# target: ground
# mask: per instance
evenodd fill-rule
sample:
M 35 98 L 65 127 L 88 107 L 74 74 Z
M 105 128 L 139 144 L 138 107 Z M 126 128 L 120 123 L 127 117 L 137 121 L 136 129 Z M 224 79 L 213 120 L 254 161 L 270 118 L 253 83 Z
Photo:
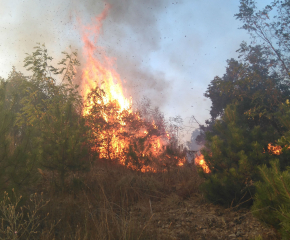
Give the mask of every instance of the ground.
M 242 240 L 247 239 L 253 239 L 274 240 L 278 239 L 273 229 L 267 227 L 262 224 L 254 217 L 249 209 L 238 209 L 226 208 L 208 203 L 204 200 L 202 196 L 197 195 L 186 200 L 184 200 L 176 194 L 172 194 L 172 195 L 159 201 L 148 201 L 147 208 L 145 203 L 139 204 L 133 207 L 131 213 L 131 219 L 140 223 L 141 226 L 144 226 L 144 233 L 145 231 L 152 240 L 150 232 L 156 235 L 156 239 L 180 240 L 219 239 L 225 240 L 230 239 L 238 239 Z

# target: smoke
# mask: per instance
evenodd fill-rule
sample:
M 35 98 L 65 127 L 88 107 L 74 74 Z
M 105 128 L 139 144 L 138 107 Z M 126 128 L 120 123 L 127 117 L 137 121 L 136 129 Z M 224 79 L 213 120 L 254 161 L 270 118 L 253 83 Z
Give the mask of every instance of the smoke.
M 131 0 L 122 1 L 114 0 L 109 0 L 105 3 L 110 5 L 109 13 L 106 19 L 103 23 L 103 31 L 101 36 L 99 42 L 105 49 L 108 55 L 115 57 L 116 63 L 116 70 L 124 81 L 123 85 L 127 95 L 133 96 L 134 101 L 140 99 L 140 97 L 145 96 L 151 99 L 153 103 L 158 103 L 158 107 L 165 103 L 169 92 L 169 87 L 170 83 L 163 72 L 152 70 L 148 64 L 150 61 L 150 54 L 160 49 L 160 32 L 158 24 L 158 19 L 160 15 L 166 8 L 168 1 L 162 0 L 143 0 L 139 1 Z M 85 9 L 88 16 L 93 16 L 101 6 L 92 1 L 84 1 L 79 3 L 81 8 Z
M 25 57 L 25 53 L 31 53 L 36 43 L 44 43 L 48 49 L 50 54 L 55 58 L 55 64 L 60 58 L 59 53 L 64 50 L 68 50 L 69 45 L 77 48 L 79 53 L 81 53 L 82 44 L 79 23 L 86 25 L 90 24 L 92 19 L 99 15 L 108 4 L 110 7 L 108 15 L 103 21 L 103 27 L 98 42 L 104 49 L 107 53 L 109 57 L 114 57 L 116 70 L 124 81 L 124 87 L 128 96 L 132 95 L 133 99 L 138 99 L 145 95 L 160 106 L 165 102 L 169 92 L 169 82 L 163 72 L 154 70 L 149 66 L 150 58 L 150 54 L 156 52 L 160 47 L 160 32 L 158 24 L 158 20 L 160 13 L 166 9 L 168 1 L 164 0 L 127 0 L 123 1 L 115 0 L 102 1 L 90 0 L 75 1 L 69 0 L 58 1 L 54 0 L 48 1 L 22 1 L 13 0 L 0 3 L 0 13 L 2 17 L 0 24 L 0 30 L 2 33 L 0 37 L 0 53 L 1 57 L 0 64 L 5 71 L 4 75 L 8 73 L 13 65 L 19 70 L 23 72 L 23 60 Z
M 69 45 L 78 50 L 80 59 L 83 64 L 83 58 L 81 54 L 82 46 L 81 27 L 90 25 L 106 6 L 110 6 L 108 14 L 102 22 L 103 26 L 98 39 L 98 44 L 106 52 L 108 57 L 114 58 L 115 68 L 123 82 L 123 86 L 127 97 L 132 96 L 134 102 L 145 96 L 151 100 L 153 107 L 158 106 L 164 112 L 166 117 L 179 115 L 188 119 L 194 114 L 202 124 L 209 116 L 210 101 L 204 98 L 203 94 L 206 90 L 209 83 L 215 76 L 224 74 L 227 59 L 238 57 L 236 51 L 243 40 L 247 40 L 247 33 L 236 29 L 241 26 L 238 21 L 234 21 L 234 14 L 238 12 L 239 1 L 229 1 L 225 0 L 215 1 L 180 0 L 171 1 L 165 0 L 71 0 L 53 0 L 47 1 L 41 0 L 9 1 L 0 1 L 0 12 L 1 16 L 0 25 L 0 75 L 6 78 L 13 65 L 22 72 L 23 60 L 27 53 L 31 53 L 36 43 L 45 43 L 50 55 L 54 57 L 54 63 L 61 59 L 60 53 L 64 50 L 69 51 Z M 190 127 L 187 131 L 188 137 L 192 131 Z

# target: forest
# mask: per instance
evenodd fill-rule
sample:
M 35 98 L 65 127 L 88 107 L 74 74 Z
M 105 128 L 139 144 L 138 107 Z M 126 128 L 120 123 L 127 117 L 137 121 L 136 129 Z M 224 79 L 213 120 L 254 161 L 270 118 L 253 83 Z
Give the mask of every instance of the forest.
M 130 101 L 119 96 L 120 91 L 109 91 L 108 81 L 114 73 L 108 73 L 98 64 L 96 75 L 81 75 L 77 73 L 81 67 L 77 51 L 63 52 L 63 59 L 56 65 L 52 65 L 53 60 L 44 44 L 37 44 L 32 53 L 28 53 L 23 64 L 28 72 L 22 73 L 13 68 L 7 79 L 0 78 L 0 219 L 0 239 L 256 239 L 290 239 L 290 82 L 290 0 L 275 1 L 259 10 L 253 0 L 240 0 L 239 12 L 234 16 L 243 23 L 242 29 L 247 31 L 251 39 L 250 43 L 242 42 L 238 51 L 239 59 L 228 59 L 224 75 L 215 77 L 209 84 L 204 96 L 212 101 L 210 116 L 205 125 L 200 125 L 199 134 L 194 141 L 202 147 L 200 156 L 193 157 L 187 147 L 180 144 L 175 130 L 180 118 L 168 123 L 163 114 L 149 99 L 144 99 L 133 107 Z M 245 228 L 251 225 L 246 221 L 257 221 L 259 232 L 237 227 L 244 221 Z M 97 76 L 101 76 L 98 84 L 86 85 L 77 83 L 92 80 Z M 202 220 L 192 218 L 200 211 L 204 213 Z M 214 214 L 207 213 L 208 209 L 213 209 Z M 231 220 L 223 220 L 240 214 Z M 92 61 L 93 68 L 98 62 Z

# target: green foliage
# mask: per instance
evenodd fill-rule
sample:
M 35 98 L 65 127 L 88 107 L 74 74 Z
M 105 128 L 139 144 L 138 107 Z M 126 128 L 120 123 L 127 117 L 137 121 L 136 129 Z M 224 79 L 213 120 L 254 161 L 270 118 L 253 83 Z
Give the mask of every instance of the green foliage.
M 269 168 L 265 165 L 259 167 L 260 173 L 261 171 L 262 181 L 260 181 L 255 184 L 257 189 L 256 191 L 254 204 L 252 208 L 254 215 L 259 219 L 268 225 L 273 227 L 278 230 L 281 234 L 283 239 L 289 239 L 290 235 L 290 173 L 290 169 L 282 172 L 280 170 L 279 162 L 280 161 L 276 160 L 271 162 L 271 168 Z
M 37 168 L 41 168 L 52 172 L 57 177 L 55 180 L 63 187 L 67 173 L 81 171 L 87 169 L 88 163 L 85 161 L 88 156 L 87 137 L 88 128 L 85 124 L 85 118 L 82 117 L 82 99 L 78 93 L 78 85 L 73 85 L 72 80 L 76 73 L 75 68 L 78 64 L 76 51 L 71 54 L 64 52 L 64 57 L 57 67 L 50 65 L 52 58 L 48 55 L 46 47 L 38 45 L 35 50 L 31 55 L 28 54 L 24 61 L 28 71 L 32 71 L 32 76 L 26 77 L 13 70 L 6 81 L 2 79 L 0 83 L 0 161 L 1 168 L 0 188 L 7 189 L 13 187 L 17 188 L 35 181 L 37 177 Z M 57 84 L 57 79 L 62 84 Z
M 290 50 L 289 46 L 290 34 L 289 30 L 290 16 L 290 5 L 288 0 L 275 0 L 261 10 L 257 9 L 256 2 L 252 0 L 240 0 L 239 13 L 234 16 L 245 24 L 241 28 L 244 29 L 250 34 L 253 42 L 261 41 L 263 49 L 267 56 L 264 60 L 270 70 L 278 73 L 285 78 L 289 80 L 290 73 L 289 64 L 289 56 Z M 244 49 L 240 49 L 242 54 Z M 247 46 L 247 48 L 252 48 L 251 46 Z
M 78 86 L 72 83 L 76 73 L 75 69 L 79 64 L 76 51 L 69 54 L 63 51 L 64 57 L 55 68 L 51 63 L 52 59 L 49 55 L 44 45 L 37 45 L 34 52 L 27 55 L 24 61 L 24 65 L 31 74 L 27 77 L 13 70 L 7 81 L 1 80 L 0 91 L 0 120 L 1 126 L 0 131 L 1 135 L 0 140 L 0 163 L 1 167 L 0 188 L 20 187 L 36 181 L 39 174 L 48 173 L 52 181 L 64 190 L 66 179 L 74 179 L 82 171 L 87 171 L 92 159 L 98 158 L 122 163 L 136 170 L 141 170 L 143 166 L 156 165 L 158 161 L 156 152 L 157 138 L 166 134 L 164 118 L 158 109 L 154 109 L 149 119 L 144 120 L 139 113 L 127 110 L 121 111 L 117 101 L 107 101 L 104 91 L 98 87 L 92 90 L 88 95 L 84 106 L 82 97 L 78 94 Z M 172 162 L 177 163 L 174 153 L 170 158 Z M 165 153 L 165 148 L 163 148 L 165 160 L 169 159 Z
M 10 189 L 13 187 L 17 189 L 21 186 L 22 187 L 30 183 L 35 180 L 33 173 L 33 169 L 36 159 L 31 150 L 32 150 L 30 138 L 33 131 L 31 129 L 23 127 L 19 129 L 16 125 L 17 114 L 21 111 L 22 106 L 20 102 L 26 93 L 25 91 L 30 85 L 27 78 L 13 69 L 7 81 L 1 80 L 0 85 L 0 167 L 1 171 L 0 178 L 0 189 Z
M 257 165 L 267 162 L 271 159 L 271 155 L 264 153 L 268 142 L 273 137 L 274 129 L 269 126 L 268 131 L 262 131 L 260 126 L 254 126 L 252 129 L 247 125 L 246 116 L 238 111 L 238 104 L 227 105 L 225 113 L 221 119 L 216 121 L 213 127 L 213 132 L 207 132 L 206 144 L 205 148 L 202 152 L 204 155 L 206 163 L 211 171 L 211 174 L 204 174 L 206 180 L 202 187 L 208 199 L 214 202 L 228 206 L 232 205 L 236 205 L 242 202 L 249 200 L 254 192 L 252 182 L 258 179 Z M 251 201 L 246 202 L 251 204 Z
M 252 120 L 252 125 L 257 125 L 266 126 L 270 124 L 275 126 L 279 131 L 279 126 L 272 117 L 272 114 L 278 110 L 280 103 L 285 101 L 290 94 L 288 86 L 283 82 L 283 78 L 279 77 L 276 73 L 270 73 L 266 63 L 263 60 L 268 57 L 260 46 L 257 46 L 253 49 L 248 49 L 248 58 L 245 62 L 232 59 L 228 61 L 228 65 L 226 69 L 226 74 L 222 77 L 216 77 L 211 81 L 205 94 L 205 96 L 211 99 L 212 105 L 210 113 L 213 120 L 223 115 L 225 109 L 228 104 L 235 103 L 239 103 L 242 109 Z
M 233 60 L 228 61 L 227 73 L 221 78 L 217 77 L 212 81 L 205 95 L 211 99 L 213 103 L 211 112 L 212 118 L 211 130 L 206 133 L 206 140 L 204 152 L 205 160 L 212 174 L 205 174 L 207 180 L 203 186 L 207 196 L 211 200 L 228 206 L 237 204 L 250 199 L 253 193 L 253 187 L 250 183 L 259 179 L 258 175 L 257 166 L 261 164 L 268 164 L 273 157 L 267 151 L 268 143 L 274 143 L 286 130 L 286 126 L 281 123 L 277 114 L 280 108 L 281 102 L 285 101 L 289 95 L 289 91 L 281 79 L 275 74 L 270 74 L 263 61 L 263 55 L 258 47 L 256 51 L 251 53 L 256 60 L 244 63 Z M 283 167 L 287 164 L 285 159 Z M 282 154 L 279 158 L 283 158 Z
M 289 130 L 290 116 L 287 104 L 282 105 L 290 96 L 289 85 L 285 80 L 289 79 L 289 33 L 288 29 L 289 21 L 289 1 L 274 1 L 260 11 L 256 7 L 255 1 L 247 0 L 241 0 L 239 12 L 235 16 L 244 23 L 243 28 L 249 32 L 254 42 L 260 41 L 261 45 L 253 46 L 243 42 L 238 49 L 240 61 L 232 59 L 228 61 L 228 66 L 223 77 L 214 77 L 204 95 L 212 100 L 211 117 L 208 126 L 203 128 L 206 132 L 206 141 L 204 151 L 205 161 L 211 170 L 211 174 L 204 174 L 206 180 L 203 185 L 203 189 L 210 200 L 226 205 L 237 205 L 241 202 L 249 200 L 253 197 L 254 189 L 252 183 L 260 179 L 259 172 L 257 166 L 265 164 L 269 167 L 269 162 L 275 158 L 267 149 L 269 144 L 275 145 L 279 138 L 278 144 L 283 148 L 282 154 L 276 156 L 280 161 L 282 170 L 285 170 L 289 163 L 290 152 L 288 148 L 290 141 Z
M 64 52 L 65 57 L 58 65 L 65 66 L 59 69 L 49 65 L 49 61 L 53 59 L 47 55 L 47 50 L 43 47 L 37 46 L 35 52 L 27 56 L 24 62 L 26 67 L 33 72 L 31 79 L 34 87 L 26 91 L 29 93 L 21 100 L 24 106 L 18 116 L 18 127 L 25 126 L 33 127 L 37 132 L 34 137 L 34 143 L 39 160 L 39 164 L 46 169 L 52 171 L 56 171 L 61 185 L 63 187 L 67 172 L 74 172 L 86 169 L 84 159 L 88 156 L 88 152 L 84 145 L 87 140 L 85 121 L 81 114 L 82 108 L 82 100 L 77 91 L 77 86 L 72 85 L 72 79 L 75 74 L 74 67 L 79 63 L 75 58 L 77 53 L 68 54 Z M 67 82 L 67 84 L 56 85 L 55 80 L 50 74 L 63 74 L 62 82 Z

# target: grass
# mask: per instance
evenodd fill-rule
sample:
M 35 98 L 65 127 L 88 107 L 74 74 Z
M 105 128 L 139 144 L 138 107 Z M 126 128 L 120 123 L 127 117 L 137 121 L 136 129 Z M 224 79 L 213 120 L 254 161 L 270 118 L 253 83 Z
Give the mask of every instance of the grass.
M 190 166 L 172 168 L 169 172 L 148 173 L 135 172 L 117 164 L 96 162 L 88 173 L 67 175 L 65 189 L 60 189 L 53 179 L 51 173 L 42 171 L 39 174 L 41 179 L 31 188 L 31 193 L 27 193 L 25 197 L 17 197 L 15 192 L 11 199 L 6 192 L 0 208 L 2 222 L 1 235 L 2 239 L 72 239 L 76 240 L 95 239 L 112 239 L 129 240 L 156 239 L 158 233 L 146 228 L 154 216 L 151 206 L 156 201 L 167 198 L 169 202 L 188 198 L 198 192 L 198 186 L 201 181 L 195 170 Z M 142 209 L 144 221 L 140 222 L 130 215 L 134 206 Z

